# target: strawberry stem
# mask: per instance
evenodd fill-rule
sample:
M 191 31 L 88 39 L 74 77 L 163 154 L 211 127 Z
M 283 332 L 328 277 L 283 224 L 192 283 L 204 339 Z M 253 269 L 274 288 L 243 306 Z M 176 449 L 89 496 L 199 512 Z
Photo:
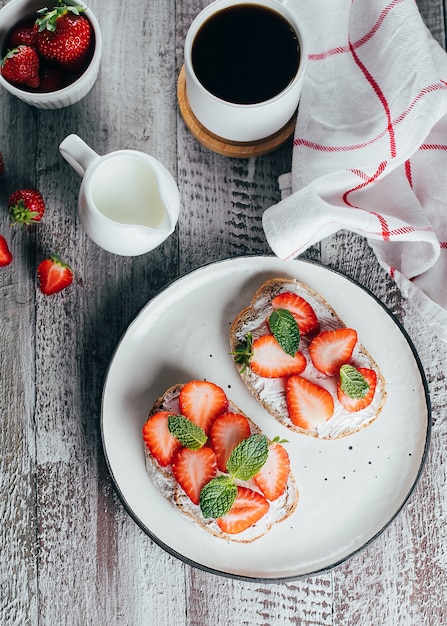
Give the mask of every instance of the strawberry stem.
M 30 211 L 26 206 L 23 200 L 24 199 L 20 199 L 16 205 L 10 207 L 9 211 L 11 220 L 11 226 L 19 225 L 20 226 L 32 224 L 35 220 L 39 213 L 35 211 Z
M 64 0 L 58 0 L 57 5 L 51 10 L 45 7 L 37 11 L 38 18 L 36 20 L 36 24 L 38 27 L 38 31 L 41 32 L 46 29 L 51 32 L 56 32 L 56 23 L 58 18 L 64 15 L 68 12 L 78 15 L 85 10 L 86 7 L 78 6 L 66 5 Z

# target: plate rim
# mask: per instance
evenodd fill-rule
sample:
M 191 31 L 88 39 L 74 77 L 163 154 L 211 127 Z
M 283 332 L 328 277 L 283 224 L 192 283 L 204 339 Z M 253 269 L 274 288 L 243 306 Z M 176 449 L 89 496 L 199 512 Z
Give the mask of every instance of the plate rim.
M 367 287 L 363 285 L 353 278 L 336 269 L 315 260 L 306 258 L 297 258 L 288 263 L 295 262 L 313 265 L 335 274 L 351 283 L 365 292 L 378 304 L 394 323 L 402 335 L 410 349 L 419 373 L 424 394 L 425 405 L 427 410 L 427 425 L 423 451 L 418 470 L 408 492 L 400 505 L 393 514 L 377 532 L 364 543 L 333 563 L 311 571 L 291 575 L 274 577 L 250 576 L 217 569 L 198 562 L 178 552 L 154 534 L 133 510 L 115 477 L 109 457 L 105 440 L 104 417 L 104 400 L 108 377 L 116 355 L 129 330 L 137 321 L 147 307 L 160 295 L 178 282 L 207 269 L 211 266 L 215 266 L 225 263 L 239 262 L 250 259 L 279 259 L 274 256 L 253 254 L 226 258 L 205 263 L 172 279 L 157 291 L 136 313 L 119 338 L 109 359 L 103 380 L 101 397 L 100 426 L 102 448 L 108 471 L 112 480 L 115 491 L 127 513 L 144 533 L 155 543 L 169 554 L 192 567 L 222 577 L 249 582 L 272 584 L 289 582 L 329 572 L 358 555 L 376 542 L 385 531 L 396 519 L 406 507 L 414 492 L 425 469 L 431 440 L 432 422 L 432 410 L 428 384 L 422 363 L 412 340 L 402 323 L 378 297 Z

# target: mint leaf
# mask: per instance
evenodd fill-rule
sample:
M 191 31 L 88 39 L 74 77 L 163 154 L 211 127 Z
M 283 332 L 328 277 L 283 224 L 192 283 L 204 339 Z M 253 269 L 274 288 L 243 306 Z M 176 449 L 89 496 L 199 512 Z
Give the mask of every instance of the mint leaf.
M 199 503 L 202 513 L 205 518 L 218 518 L 223 516 L 229 511 L 235 500 L 237 495 L 237 487 L 229 476 L 221 475 L 214 478 L 203 487 L 201 491 Z
M 340 369 L 340 386 L 344 394 L 351 398 L 359 399 L 364 397 L 369 389 L 369 384 L 360 372 L 356 368 L 349 364 L 345 364 Z
M 266 436 L 262 434 L 255 434 L 240 442 L 233 450 L 227 462 L 227 470 L 233 478 L 244 480 L 249 480 L 260 470 L 267 460 L 268 452 L 268 441 Z
M 253 340 L 252 333 L 248 332 L 244 340 L 236 347 L 235 351 L 230 353 L 233 357 L 236 364 L 243 365 L 241 372 L 242 374 L 249 363 L 252 356 L 253 356 L 252 347 Z
M 268 321 L 270 330 L 277 341 L 285 352 L 291 356 L 295 356 L 299 346 L 300 340 L 300 331 L 297 323 L 291 312 L 286 309 L 276 309 L 269 317 Z
M 203 446 L 207 440 L 207 436 L 203 429 L 187 418 L 182 415 L 168 415 L 168 428 L 172 435 L 178 439 L 183 446 L 193 450 L 197 450 Z

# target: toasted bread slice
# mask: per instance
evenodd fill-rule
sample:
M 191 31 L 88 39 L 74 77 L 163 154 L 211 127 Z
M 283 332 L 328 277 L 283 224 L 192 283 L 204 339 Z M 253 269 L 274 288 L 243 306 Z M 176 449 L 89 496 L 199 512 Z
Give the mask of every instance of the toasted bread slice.
M 338 376 L 324 374 L 314 366 L 308 349 L 317 334 L 322 332 L 345 328 L 345 324 L 329 303 L 319 294 L 303 283 L 295 279 L 275 278 L 265 282 L 254 295 L 250 304 L 233 321 L 230 331 L 230 349 L 241 377 L 250 392 L 274 418 L 292 431 L 323 439 L 334 439 L 353 434 L 373 422 L 381 411 L 386 399 L 386 384 L 379 367 L 367 350 L 358 340 L 348 362 L 356 368 L 367 368 L 375 371 L 377 377 L 375 393 L 372 401 L 366 408 L 352 412 L 345 410 L 337 396 L 337 388 Z M 272 300 L 277 296 L 286 293 L 297 294 L 309 303 L 318 319 L 319 327 L 309 335 L 301 334 L 299 349 L 306 359 L 306 366 L 300 376 L 327 390 L 332 396 L 334 407 L 332 418 L 319 424 L 304 428 L 291 421 L 287 396 L 287 377 L 267 378 L 253 372 L 249 364 L 238 363 L 235 354 L 245 342 L 248 334 L 251 333 L 253 340 L 271 333 L 267 321 L 273 310 Z
M 204 518 L 200 506 L 193 503 L 177 482 L 171 465 L 162 467 L 151 453 L 147 445 L 144 445 L 147 473 L 163 495 L 177 510 L 191 519 L 200 527 L 215 536 L 230 541 L 240 543 L 249 543 L 263 536 L 271 529 L 273 525 L 284 520 L 294 512 L 297 506 L 299 495 L 295 479 L 290 470 L 285 490 L 281 496 L 273 501 L 269 502 L 269 510 L 262 518 L 249 528 L 236 534 L 227 533 L 222 531 L 214 518 Z M 180 414 L 179 397 L 183 384 L 176 384 L 168 389 L 154 404 L 148 415 L 148 421 L 156 414 L 166 410 L 174 415 Z M 249 422 L 251 434 L 261 433 L 259 427 L 238 408 L 234 403 L 229 400 L 226 411 L 243 415 Z M 258 493 L 262 493 L 253 480 L 248 481 L 235 481 L 238 486 L 246 487 Z M 216 474 L 223 474 L 219 470 Z

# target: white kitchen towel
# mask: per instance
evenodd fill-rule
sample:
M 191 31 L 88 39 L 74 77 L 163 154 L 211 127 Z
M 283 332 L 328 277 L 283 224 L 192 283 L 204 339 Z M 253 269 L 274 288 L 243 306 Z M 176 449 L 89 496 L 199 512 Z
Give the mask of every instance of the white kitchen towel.
M 391 275 L 405 297 L 409 299 L 443 340 L 447 338 L 447 56 L 425 26 L 414 0 L 289 0 L 288 5 L 302 25 L 309 49 L 307 72 L 300 101 L 293 146 L 290 194 L 285 188 L 282 201 L 264 211 L 263 225 L 267 240 L 275 254 L 284 259 L 295 258 L 313 244 L 341 229 L 347 229 L 366 237 L 379 262 Z M 288 188 L 286 176 L 280 179 L 281 187 Z

